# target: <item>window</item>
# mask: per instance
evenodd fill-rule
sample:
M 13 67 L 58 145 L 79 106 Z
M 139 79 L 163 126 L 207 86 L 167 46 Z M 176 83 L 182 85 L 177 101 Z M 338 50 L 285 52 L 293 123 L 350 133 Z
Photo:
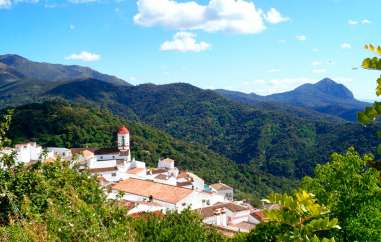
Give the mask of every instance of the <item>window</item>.
M 115 177 L 116 175 L 116 173 L 112 173 L 112 176 Z

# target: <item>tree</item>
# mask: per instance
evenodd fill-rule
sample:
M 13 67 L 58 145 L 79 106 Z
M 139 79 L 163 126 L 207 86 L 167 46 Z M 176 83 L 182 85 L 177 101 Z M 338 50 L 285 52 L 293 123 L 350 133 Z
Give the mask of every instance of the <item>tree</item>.
M 363 68 L 369 70 L 374 70 L 381 71 L 381 58 L 377 57 L 377 56 L 381 56 L 381 46 L 375 46 L 371 44 L 367 44 L 364 48 L 377 55 L 372 58 L 367 58 L 363 60 L 362 65 Z M 364 111 L 358 114 L 358 119 L 362 124 L 366 125 L 374 122 L 377 118 L 381 116 L 381 102 L 375 102 L 372 106 L 366 107 Z M 381 170 L 381 161 L 370 160 L 369 163 L 370 166 L 378 170 Z M 377 79 L 376 94 L 377 96 L 381 96 L 381 76 Z M 377 150 L 380 155 L 381 153 L 381 144 L 379 144 Z M 381 137 L 381 131 L 379 131 L 377 136 Z
M 248 237 L 248 241 L 282 241 L 286 242 L 291 241 L 335 241 L 334 238 L 328 239 L 324 237 L 324 233 L 328 231 L 340 229 L 338 225 L 338 219 L 329 219 L 329 210 L 324 206 L 317 203 L 314 195 L 305 191 L 298 191 L 294 195 L 280 194 L 271 194 L 268 199 L 263 200 L 267 203 L 278 204 L 280 209 L 269 210 L 265 212 L 268 221 L 264 225 L 259 225 L 256 229 L 252 231 Z
M 144 216 L 134 221 L 134 227 L 137 233 L 136 241 L 149 241 L 156 242 L 177 241 L 212 242 L 223 241 L 226 239 L 214 230 L 204 225 L 199 215 L 189 210 L 186 210 L 181 213 L 174 212 L 168 213 L 164 216 L 150 215 Z
M 342 228 L 338 233 L 338 238 L 347 241 L 381 241 L 381 230 L 380 226 L 381 216 L 381 184 L 379 178 L 379 172 L 369 167 L 368 162 L 373 160 L 373 157 L 369 155 L 360 156 L 352 147 L 344 154 L 340 154 L 334 153 L 331 158 L 331 161 L 323 165 L 318 165 L 315 169 L 315 177 L 305 177 L 302 183 L 302 188 L 312 192 L 316 195 L 318 202 L 326 204 L 331 211 L 333 216 L 337 217 Z

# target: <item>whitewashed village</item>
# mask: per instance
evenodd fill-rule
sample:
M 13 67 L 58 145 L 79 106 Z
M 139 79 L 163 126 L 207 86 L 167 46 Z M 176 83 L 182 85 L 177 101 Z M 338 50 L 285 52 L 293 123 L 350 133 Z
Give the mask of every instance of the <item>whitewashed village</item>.
M 130 148 L 130 131 L 124 126 L 117 131 L 117 148 L 80 148 L 48 147 L 44 148 L 33 142 L 18 144 L 13 148 L 3 148 L 2 153 L 15 153 L 15 158 L 18 163 L 32 164 L 38 161 L 45 162 L 52 162 L 58 158 L 78 164 L 81 170 L 86 170 L 95 177 L 108 198 L 117 200 L 129 209 L 128 215 L 137 216 L 148 213 L 164 214 L 170 211 L 180 212 L 188 208 L 199 213 L 205 224 L 216 227 L 225 233 L 248 232 L 265 219 L 263 211 L 244 201 L 234 201 L 234 189 L 228 185 L 221 183 L 207 185 L 202 178 L 191 172 L 178 169 L 175 161 L 169 158 L 160 159 L 154 168 L 147 167 L 145 162 L 134 159 Z

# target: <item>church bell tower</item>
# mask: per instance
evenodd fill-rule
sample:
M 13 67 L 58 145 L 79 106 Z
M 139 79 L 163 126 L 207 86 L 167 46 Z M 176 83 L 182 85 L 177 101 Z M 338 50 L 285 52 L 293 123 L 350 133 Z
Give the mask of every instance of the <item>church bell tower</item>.
M 118 144 L 118 148 L 120 152 L 129 152 L 130 150 L 130 139 L 129 130 L 124 126 L 122 126 L 119 130 L 117 136 Z

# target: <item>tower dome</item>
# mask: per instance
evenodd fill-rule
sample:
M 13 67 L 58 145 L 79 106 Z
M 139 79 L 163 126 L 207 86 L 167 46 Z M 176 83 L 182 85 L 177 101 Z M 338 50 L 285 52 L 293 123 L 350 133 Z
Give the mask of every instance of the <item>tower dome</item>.
M 129 133 L 129 130 L 124 126 L 123 126 L 119 128 L 118 133 L 119 134 L 124 135 Z

